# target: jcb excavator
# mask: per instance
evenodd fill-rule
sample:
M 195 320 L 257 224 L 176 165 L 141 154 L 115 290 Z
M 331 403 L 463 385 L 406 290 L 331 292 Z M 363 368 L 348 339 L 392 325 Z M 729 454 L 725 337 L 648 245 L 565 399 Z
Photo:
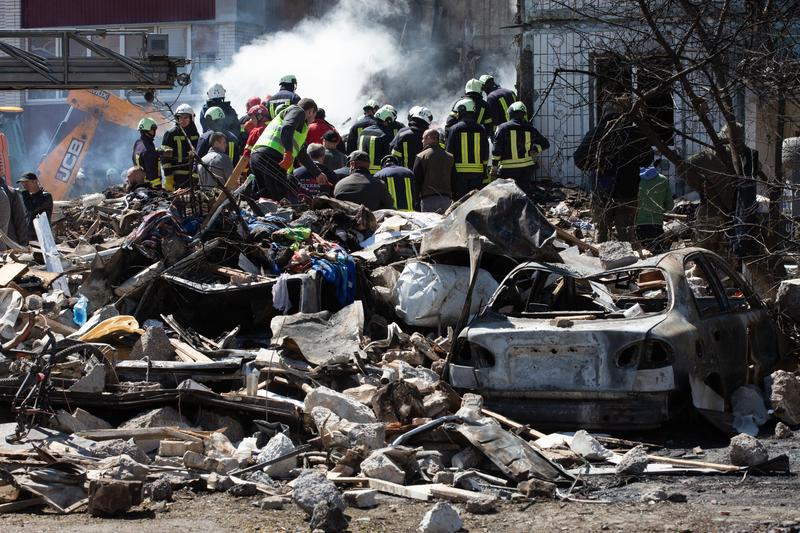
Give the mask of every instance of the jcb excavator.
M 56 200 L 66 198 L 92 142 L 100 122 L 104 120 L 126 127 L 136 129 L 139 121 L 146 116 L 153 118 L 159 126 L 157 135 L 162 135 L 170 126 L 170 121 L 159 111 L 152 107 L 146 109 L 104 90 L 71 90 L 67 96 L 70 109 L 54 134 L 50 150 L 38 166 L 38 174 L 43 187 L 51 193 Z M 66 134 L 62 133 L 74 108 L 84 112 L 88 115 Z M 53 142 L 58 142 L 54 147 Z

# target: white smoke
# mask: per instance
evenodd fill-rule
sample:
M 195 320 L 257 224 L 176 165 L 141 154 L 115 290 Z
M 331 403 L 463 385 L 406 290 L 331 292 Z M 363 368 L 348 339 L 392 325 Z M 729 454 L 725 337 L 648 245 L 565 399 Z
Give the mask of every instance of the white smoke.
M 205 88 L 220 82 L 227 90 L 226 98 L 238 109 L 251 96 L 264 96 L 277 92 L 280 76 L 293 73 L 298 79 L 297 94 L 314 99 L 326 112 L 326 118 L 344 133 L 352 122 L 357 119 L 366 99 L 373 98 L 382 104 L 389 103 L 398 108 L 398 120 L 405 122 L 408 109 L 414 105 L 423 105 L 432 109 L 435 123 L 443 124 L 453 104 L 463 93 L 464 85 L 468 78 L 459 66 L 455 49 L 441 50 L 421 26 L 420 14 L 410 9 L 408 0 L 376 0 L 368 2 L 357 0 L 341 0 L 324 14 L 304 19 L 292 29 L 262 36 L 236 51 L 229 64 L 205 70 L 199 82 Z M 509 41 L 508 56 L 497 62 L 494 58 L 481 58 L 483 65 L 491 65 L 498 82 L 512 88 L 515 80 L 513 46 Z M 469 74 L 479 76 L 483 71 Z

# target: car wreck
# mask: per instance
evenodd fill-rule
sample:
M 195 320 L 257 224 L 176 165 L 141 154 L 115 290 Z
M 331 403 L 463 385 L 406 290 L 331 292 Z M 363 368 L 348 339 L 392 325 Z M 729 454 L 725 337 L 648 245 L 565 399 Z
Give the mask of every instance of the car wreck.
M 507 275 L 485 307 L 458 336 L 450 368 L 450 383 L 457 389 L 482 393 L 488 408 L 538 426 L 573 426 L 601 429 L 644 429 L 657 427 L 693 405 L 719 428 L 732 428 L 731 395 L 746 384 L 759 384 L 779 359 L 776 330 L 765 306 L 746 282 L 717 255 L 701 248 L 684 248 L 613 270 L 588 272 L 579 265 L 532 262 L 520 264 Z

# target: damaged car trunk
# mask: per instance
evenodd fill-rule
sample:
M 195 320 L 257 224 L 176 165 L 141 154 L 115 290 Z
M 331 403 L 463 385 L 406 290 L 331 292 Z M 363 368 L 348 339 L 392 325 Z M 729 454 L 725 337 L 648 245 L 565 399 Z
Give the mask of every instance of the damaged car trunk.
M 502 282 L 484 310 L 460 333 L 451 358 L 450 379 L 454 388 L 479 392 L 484 396 L 487 407 L 519 420 L 549 426 L 632 430 L 658 427 L 691 404 L 723 430 L 732 430 L 731 395 L 739 387 L 760 381 L 778 359 L 777 339 L 767 311 L 748 285 L 714 253 L 689 247 L 618 269 L 587 275 L 565 265 L 529 262 L 516 267 Z

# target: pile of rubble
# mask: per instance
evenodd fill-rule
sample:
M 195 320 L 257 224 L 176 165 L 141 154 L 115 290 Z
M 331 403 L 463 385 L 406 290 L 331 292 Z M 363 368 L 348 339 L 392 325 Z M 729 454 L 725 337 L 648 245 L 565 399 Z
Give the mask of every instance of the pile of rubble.
M 463 383 L 465 363 L 455 359 L 470 317 L 484 313 L 489 301 L 502 301 L 499 283 L 519 262 L 532 260 L 566 273 L 565 257 L 597 272 L 640 260 L 630 247 L 592 247 L 575 235 L 586 212 L 576 191 L 554 195 L 549 219 L 511 181 L 499 180 L 453 207 L 446 215 L 385 211 L 373 213 L 363 207 L 322 197 L 305 206 L 246 201 L 194 191 L 180 197 L 147 192 L 87 196 L 58 206 L 51 233 L 45 219 L 36 224 L 38 241 L 29 249 L 5 250 L 0 271 L 0 397 L 9 415 L 0 427 L 0 513 L 45 506 L 61 513 L 86 511 L 96 516 L 115 516 L 148 500 L 168 503 L 177 489 L 225 491 L 232 496 L 257 496 L 260 509 L 277 509 L 293 503 L 307 513 L 311 529 L 337 531 L 347 528 L 346 507 L 376 507 L 378 492 L 423 501 L 440 500 L 463 503 L 467 512 L 490 513 L 504 500 L 532 498 L 593 499 L 590 475 L 642 476 L 651 473 L 786 471 L 785 457 L 770 458 L 744 435 L 731 442 L 731 465 L 657 456 L 657 446 L 577 432 L 544 434 L 499 413 Z M 638 302 L 623 318 L 619 292 L 602 292 L 606 278 L 585 283 L 610 299 L 602 313 L 624 319 L 662 311 L 669 286 L 664 278 L 637 277 L 636 293 L 626 286 L 624 297 Z M 773 375 L 772 412 L 791 427 L 800 423 L 800 377 L 780 370 Z M 423 518 L 422 531 L 455 531 L 461 528 L 459 511 L 440 502 Z M 592 322 L 599 312 L 563 311 L 546 320 L 563 330 Z

